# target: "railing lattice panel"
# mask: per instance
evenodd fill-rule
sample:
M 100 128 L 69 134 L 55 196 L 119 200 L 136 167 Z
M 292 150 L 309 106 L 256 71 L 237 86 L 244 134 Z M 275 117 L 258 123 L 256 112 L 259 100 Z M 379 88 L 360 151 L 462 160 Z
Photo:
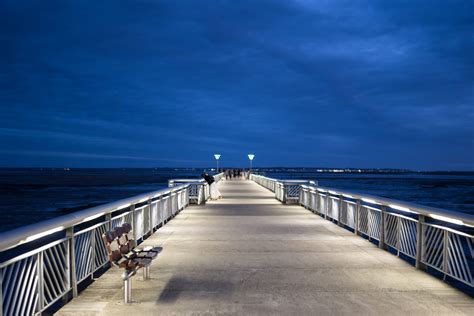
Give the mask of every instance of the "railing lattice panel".
M 443 270 L 443 265 L 444 255 L 443 251 L 444 247 L 444 230 L 431 226 L 423 225 L 423 247 L 422 262 L 426 264 L 439 270 Z
M 473 242 L 473 238 L 468 237 L 453 233 L 448 232 L 448 254 L 449 258 L 448 265 L 448 273 L 452 276 L 460 280 L 462 280 L 470 284 L 473 284 L 474 262 Z
M 38 293 L 38 255 L 34 255 L 18 261 L 6 267 L 1 269 L 2 287 L 3 315 L 7 316 L 26 315 L 33 315 L 38 309 L 39 296 Z

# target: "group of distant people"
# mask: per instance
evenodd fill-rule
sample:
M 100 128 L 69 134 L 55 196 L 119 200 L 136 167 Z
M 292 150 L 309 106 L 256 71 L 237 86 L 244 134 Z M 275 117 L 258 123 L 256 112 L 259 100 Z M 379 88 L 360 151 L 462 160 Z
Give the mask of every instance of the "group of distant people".
M 226 180 L 239 180 L 244 179 L 244 180 L 249 178 L 250 172 L 243 169 L 226 169 L 224 172 Z
M 226 180 L 245 180 L 249 179 L 250 173 L 250 171 L 246 171 L 243 169 L 226 169 L 224 172 Z M 210 190 L 210 197 L 212 200 L 216 200 L 221 198 L 222 196 L 219 190 L 218 191 L 217 183 L 212 175 L 210 175 L 206 172 L 201 175 L 204 180 L 208 183 Z

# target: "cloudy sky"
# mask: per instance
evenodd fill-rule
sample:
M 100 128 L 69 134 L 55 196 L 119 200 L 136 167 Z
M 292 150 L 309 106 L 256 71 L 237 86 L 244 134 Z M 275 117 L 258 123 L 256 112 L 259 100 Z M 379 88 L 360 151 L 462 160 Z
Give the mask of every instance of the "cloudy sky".
M 291 0 L 271 1 L 63 1 L 18 1 L 2 0 L 0 7 L 0 166 L 112 167 L 205 166 L 213 164 L 212 153 L 222 153 L 222 165 L 247 165 L 246 154 L 252 152 L 257 166 L 383 167 L 431 170 L 474 170 L 474 10 L 472 1 L 327 1 Z

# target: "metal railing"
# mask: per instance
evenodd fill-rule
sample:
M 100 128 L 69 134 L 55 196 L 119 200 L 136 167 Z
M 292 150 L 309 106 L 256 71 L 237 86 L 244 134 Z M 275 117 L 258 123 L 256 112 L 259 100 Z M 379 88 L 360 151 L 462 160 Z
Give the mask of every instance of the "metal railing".
M 168 187 L 174 187 L 179 185 L 188 184 L 189 186 L 189 198 L 191 204 L 204 204 L 208 200 L 210 196 L 210 192 L 209 185 L 202 179 L 170 179 L 168 182 Z M 213 176 L 216 182 L 219 182 L 224 177 L 224 173 L 220 173 Z
M 276 192 L 277 187 L 276 185 L 279 180 L 273 178 L 269 178 L 264 176 L 253 174 L 250 175 L 250 180 L 251 180 L 257 183 L 273 192 Z
M 275 193 L 275 197 L 280 201 L 285 204 L 298 203 L 301 189 L 301 185 L 305 184 L 316 185 L 317 183 L 313 181 L 303 180 L 281 180 L 265 177 L 264 176 L 251 174 L 250 179 L 254 181 Z
M 441 273 L 444 280 L 448 277 L 461 282 L 473 288 L 474 284 L 474 215 L 456 212 L 379 197 L 312 185 L 300 185 L 299 198 L 299 204 L 319 215 L 377 244 L 380 248 L 385 249 L 413 263 L 417 268 Z M 280 181 L 260 176 L 252 175 L 252 180 L 276 193 L 275 186 Z
M 95 207 L 13 230 L 0 234 L 1 261 L 0 266 L 0 303 L 2 307 L 0 315 L 32 315 L 41 313 L 60 300 L 65 300 L 78 295 L 78 284 L 92 278 L 110 265 L 106 249 L 101 237 L 103 233 L 127 222 L 132 224 L 134 236 L 138 243 L 168 221 L 189 204 L 189 185 L 186 184 L 152 192 Z

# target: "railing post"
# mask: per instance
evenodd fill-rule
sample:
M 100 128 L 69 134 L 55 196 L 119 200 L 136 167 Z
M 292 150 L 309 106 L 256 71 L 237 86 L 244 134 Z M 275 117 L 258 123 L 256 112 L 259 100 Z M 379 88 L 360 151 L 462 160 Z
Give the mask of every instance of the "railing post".
M 0 269 L 0 316 L 3 316 L 3 274 L 4 269 Z
M 91 267 L 92 265 L 91 279 L 94 280 L 94 272 L 96 268 L 95 257 L 96 259 L 96 238 L 95 229 L 94 229 L 90 231 L 91 235 Z
M 344 205 L 343 195 L 341 193 L 339 196 L 339 202 L 338 217 L 337 219 L 339 227 L 344 225 L 341 223 L 341 215 L 343 211 Z
M 153 223 L 152 212 L 152 206 L 151 199 L 148 199 L 147 203 L 148 207 L 148 211 L 149 225 L 149 229 L 148 234 L 152 235 L 154 227 Z
M 159 209 L 159 214 L 160 218 L 161 226 L 164 226 L 164 205 L 163 207 L 164 202 L 162 201 L 164 201 L 162 196 L 161 195 L 157 201 L 157 206 Z
M 75 227 L 69 227 L 66 231 L 66 235 L 68 239 L 69 243 L 69 255 L 70 277 L 70 283 L 72 290 L 73 298 L 77 297 L 78 295 L 77 281 L 76 272 L 75 248 L 74 228 Z
M 107 213 L 105 216 L 107 230 L 112 230 L 112 215 L 111 213 Z
M 318 213 L 319 214 L 321 214 L 320 207 L 320 195 L 319 191 L 316 190 L 314 193 L 315 195 L 315 200 L 314 211 Z
M 196 184 L 197 200 L 197 204 L 200 205 L 201 203 L 203 193 L 204 195 L 203 185 L 197 184 Z
M 189 201 L 189 187 L 188 187 L 184 189 L 185 201 L 185 207 L 188 207 L 190 202 Z
M 385 249 L 385 222 L 386 206 L 384 205 L 381 206 L 380 215 L 381 216 L 380 223 L 380 229 L 379 244 L 379 248 L 381 249 Z
M 329 200 L 330 202 L 329 192 L 326 192 L 325 196 L 324 211 L 324 218 L 326 219 L 328 218 L 328 214 L 327 216 L 329 209 Z
M 38 302 L 38 310 L 40 313 L 43 309 L 45 304 L 44 299 L 44 252 L 42 251 L 37 254 L 37 277 L 38 283 L 37 281 Z
M 401 218 L 399 217 L 397 217 L 396 222 L 397 220 L 396 225 L 397 225 L 396 228 L 397 237 L 396 242 L 397 256 L 399 256 L 400 255 L 401 241 L 400 242 L 401 236 Z
M 425 267 L 422 263 L 423 245 L 423 224 L 426 218 L 422 215 L 418 215 L 417 230 L 416 259 L 416 268 L 419 269 L 425 269 Z
M 136 221 L 135 216 L 136 214 L 135 209 L 135 205 L 131 205 L 130 208 L 132 223 L 131 223 L 133 235 L 133 239 L 137 240 L 136 231 Z
M 446 277 L 448 273 L 448 269 L 449 257 L 448 259 L 449 254 L 448 247 L 449 247 L 448 242 L 449 244 L 449 233 L 447 230 L 443 230 L 443 274 L 444 272 L 443 280 L 446 280 Z
M 355 212 L 355 216 L 354 221 L 355 221 L 354 226 L 354 234 L 357 235 L 359 234 L 358 229 L 359 231 L 359 219 L 360 213 L 361 201 L 358 199 L 356 202 Z

